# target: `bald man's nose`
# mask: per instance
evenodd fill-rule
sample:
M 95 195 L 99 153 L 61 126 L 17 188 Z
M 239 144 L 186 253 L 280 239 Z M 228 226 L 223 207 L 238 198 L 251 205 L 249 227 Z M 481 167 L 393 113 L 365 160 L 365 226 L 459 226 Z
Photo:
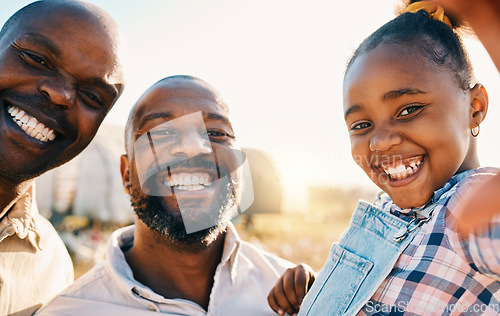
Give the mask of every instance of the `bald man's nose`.
M 170 148 L 170 154 L 174 156 L 175 155 L 184 155 L 189 157 L 193 157 L 202 154 L 208 154 L 212 153 L 212 149 L 209 139 L 197 132 L 188 132 L 180 134 Z
M 66 79 L 57 77 L 53 78 L 47 78 L 43 81 L 41 83 L 39 87 L 40 92 L 50 99 L 50 101 L 56 105 L 60 106 L 67 109 L 71 108 L 74 100 L 75 89 Z

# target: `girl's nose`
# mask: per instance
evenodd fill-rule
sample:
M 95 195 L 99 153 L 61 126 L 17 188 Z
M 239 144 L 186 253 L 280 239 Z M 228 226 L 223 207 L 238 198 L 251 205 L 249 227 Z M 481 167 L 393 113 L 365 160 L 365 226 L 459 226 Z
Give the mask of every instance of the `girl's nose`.
M 376 128 L 372 133 L 372 137 L 371 137 L 369 146 L 371 151 L 387 151 L 392 147 L 398 145 L 402 143 L 403 139 L 400 133 L 392 129 L 382 128 Z

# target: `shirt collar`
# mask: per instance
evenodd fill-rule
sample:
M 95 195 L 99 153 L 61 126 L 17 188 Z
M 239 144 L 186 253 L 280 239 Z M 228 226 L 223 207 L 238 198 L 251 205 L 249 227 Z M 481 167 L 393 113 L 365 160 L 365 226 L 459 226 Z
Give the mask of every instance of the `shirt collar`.
M 132 270 L 126 261 L 122 248 L 127 249 L 133 244 L 134 237 L 135 225 L 131 225 L 126 227 L 116 230 L 111 236 L 108 242 L 106 253 L 106 267 L 116 283 L 121 289 L 127 293 L 138 295 L 145 299 L 157 302 L 167 303 L 169 300 L 156 293 L 148 287 L 142 284 L 134 279 Z M 230 276 L 232 284 L 236 283 L 238 258 L 237 254 L 241 244 L 241 240 L 234 226 L 230 222 L 226 229 L 224 245 L 221 261 L 218 266 L 216 274 L 220 272 L 220 267 L 229 264 Z
M 220 266 L 227 264 L 229 265 L 230 271 L 231 283 L 234 285 L 236 281 L 237 273 L 238 258 L 237 254 L 241 244 L 241 240 L 233 224 L 229 223 L 226 229 L 226 233 L 223 252 L 221 259 Z
M 41 250 L 40 241 L 39 225 L 37 224 L 39 213 L 35 198 L 35 185 L 33 184 L 16 202 L 0 222 L 0 243 L 6 238 L 10 236 L 17 235 L 18 238 L 27 240 L 36 249 Z

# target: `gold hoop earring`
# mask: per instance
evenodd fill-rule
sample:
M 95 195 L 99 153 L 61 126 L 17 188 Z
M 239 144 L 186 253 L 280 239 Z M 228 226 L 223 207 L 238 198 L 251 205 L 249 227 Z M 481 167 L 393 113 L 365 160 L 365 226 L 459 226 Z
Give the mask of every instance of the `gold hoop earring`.
M 479 135 L 480 131 L 480 125 L 476 123 L 477 126 L 475 128 L 471 129 L 471 134 L 473 137 L 477 137 Z

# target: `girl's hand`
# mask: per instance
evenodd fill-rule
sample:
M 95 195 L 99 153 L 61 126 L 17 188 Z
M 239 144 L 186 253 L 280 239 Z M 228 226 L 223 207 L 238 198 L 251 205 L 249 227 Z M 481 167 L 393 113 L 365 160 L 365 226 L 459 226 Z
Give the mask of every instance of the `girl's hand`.
M 478 183 L 476 187 L 471 188 L 464 197 L 464 202 L 458 205 L 456 209 L 457 216 L 456 221 L 457 228 L 459 233 L 465 236 L 471 233 L 480 231 L 484 223 L 490 220 L 495 216 L 500 215 L 500 173 L 495 176 L 482 183 Z
M 314 282 L 316 275 L 313 269 L 306 264 L 300 264 L 295 267 L 287 269 L 270 292 L 268 296 L 268 301 L 269 305 L 277 314 L 282 315 L 286 313 L 290 315 L 296 314 L 299 310 L 301 304 L 307 292 Z

